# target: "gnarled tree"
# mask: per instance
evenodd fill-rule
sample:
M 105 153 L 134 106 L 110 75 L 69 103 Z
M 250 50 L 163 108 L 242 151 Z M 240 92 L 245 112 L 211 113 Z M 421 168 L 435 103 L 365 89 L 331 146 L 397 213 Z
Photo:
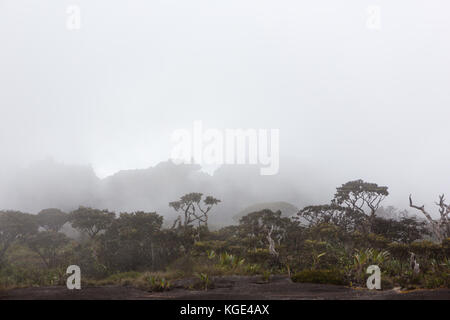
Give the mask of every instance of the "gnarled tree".
M 267 240 L 269 247 L 269 251 L 275 256 L 275 240 L 279 245 L 286 236 L 288 228 L 292 224 L 291 219 L 281 216 L 281 210 L 274 212 L 268 209 L 265 209 L 257 212 L 250 213 L 240 219 L 240 233 L 242 238 L 247 239 L 247 245 L 256 247 L 259 246 L 265 246 L 266 244 L 265 240 Z
M 356 181 L 351 181 L 344 184 L 340 187 L 338 187 L 332 203 L 339 205 L 344 205 L 354 210 L 367 215 L 370 229 L 375 218 L 375 214 L 383 200 L 389 195 L 387 186 L 379 186 L 375 183 L 369 183 L 362 180 L 354 180 Z
M 414 208 L 422 212 L 428 221 L 435 236 L 438 241 L 442 242 L 445 238 L 450 237 L 450 221 L 449 217 L 450 211 L 450 205 L 446 204 L 444 194 L 439 196 L 439 202 L 436 202 L 436 204 L 439 208 L 438 210 L 441 217 L 437 220 L 433 219 L 431 215 L 426 211 L 424 205 L 420 206 L 414 205 L 412 199 L 411 194 L 409 197 L 410 207 Z
M 198 223 L 199 228 L 202 224 L 206 227 L 208 227 L 208 215 L 213 206 L 218 204 L 221 201 L 211 196 L 207 196 L 202 202 L 203 194 L 201 193 L 190 193 L 181 197 L 180 200 L 168 203 L 170 204 L 168 205 L 178 212 L 181 213 L 178 218 L 174 222 L 172 228 L 173 230 L 177 226 L 186 228 L 194 224 L 194 223 Z
M 26 241 L 30 249 L 37 253 L 42 260 L 48 268 L 53 268 L 59 266 L 63 261 L 62 257 L 64 254 L 64 247 L 71 241 L 68 237 L 62 233 L 53 231 L 43 231 L 35 234 L 30 237 Z
M 25 239 L 29 236 L 38 232 L 38 226 L 33 215 L 16 211 L 0 211 L 0 266 L 4 259 L 6 252 L 12 244 L 16 241 Z
M 306 222 L 310 226 L 315 226 L 326 223 L 335 225 L 347 232 L 355 231 L 361 225 L 365 218 L 365 216 L 361 213 L 348 207 L 340 206 L 336 204 L 331 204 L 329 205 L 318 205 L 305 207 L 297 213 L 297 217 L 293 217 L 302 223 Z

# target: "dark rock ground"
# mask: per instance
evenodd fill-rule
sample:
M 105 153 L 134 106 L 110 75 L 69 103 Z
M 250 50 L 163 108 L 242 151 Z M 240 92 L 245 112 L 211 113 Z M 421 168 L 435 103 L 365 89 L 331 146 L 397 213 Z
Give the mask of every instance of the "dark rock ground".
M 214 278 L 214 288 L 207 291 L 191 290 L 186 289 L 193 282 L 192 278 L 173 282 L 173 290 L 162 292 L 149 292 L 132 287 L 120 286 L 85 287 L 80 290 L 69 290 L 65 287 L 60 286 L 50 287 L 39 287 L 23 288 L 0 291 L 0 300 L 153 300 L 161 299 L 198 300 L 362 300 L 424 300 L 428 299 L 439 300 L 450 300 L 450 289 L 422 290 L 403 292 L 396 290 L 388 290 L 372 291 L 365 289 L 358 289 L 341 286 L 292 282 L 289 278 L 280 276 L 272 277 L 269 282 L 263 282 L 260 277 L 227 276 Z

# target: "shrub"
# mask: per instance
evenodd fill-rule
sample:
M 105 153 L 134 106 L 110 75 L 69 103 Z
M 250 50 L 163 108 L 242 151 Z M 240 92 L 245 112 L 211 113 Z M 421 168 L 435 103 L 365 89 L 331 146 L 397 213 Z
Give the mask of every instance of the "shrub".
M 448 238 L 447 238 L 443 240 L 441 245 L 445 252 L 448 257 L 450 254 L 450 237 Z
M 261 266 L 257 264 L 247 264 L 245 268 L 246 273 L 251 275 L 255 275 L 259 273 L 261 269 Z
M 160 278 L 156 276 L 151 276 L 147 278 L 147 280 L 150 286 L 149 290 L 151 291 L 155 291 L 159 292 L 169 290 L 171 289 L 171 285 L 170 281 L 165 278 Z
M 262 274 L 262 277 L 263 281 L 268 282 L 270 281 L 271 273 L 269 270 L 265 270 Z
M 54 269 L 28 268 L 8 266 L 0 269 L 0 287 L 7 288 L 22 287 L 41 286 L 45 286 L 64 285 L 66 276 L 65 274 L 65 270 L 59 269 Z
M 384 274 L 381 277 L 381 289 L 386 290 L 386 289 L 390 289 L 394 288 L 394 282 L 391 278 Z
M 389 243 L 389 240 L 384 237 L 385 236 L 370 233 L 372 234 L 370 234 L 367 235 L 367 241 L 370 247 L 371 247 L 382 250 L 387 248 Z
M 256 248 L 255 249 L 251 249 L 247 251 L 246 256 L 249 261 L 253 263 L 264 264 L 272 258 L 270 254 L 268 249 Z
M 379 235 L 371 233 L 367 234 L 358 232 L 354 232 L 352 235 L 352 242 L 355 247 L 360 248 L 365 248 L 369 247 L 378 249 L 383 250 L 381 249 L 386 249 L 390 241 L 381 235 Z
M 245 259 L 240 258 L 234 255 L 223 252 L 219 257 L 219 264 L 220 266 L 232 269 L 234 269 L 238 267 L 243 265 L 245 261 Z
M 204 252 L 213 251 L 220 253 L 224 252 L 226 250 L 227 246 L 227 241 L 211 240 L 209 241 L 197 241 L 194 245 L 194 253 L 197 254 L 203 254 Z
M 420 242 L 415 242 L 411 244 L 410 249 L 410 250 L 416 254 L 421 258 L 427 260 L 433 258 L 438 259 L 442 258 L 443 252 L 441 246 L 435 243 L 428 241 L 422 241 Z
M 403 271 L 403 266 L 400 260 L 396 259 L 391 259 L 384 264 L 384 268 L 387 274 L 391 276 L 395 276 L 401 274 Z M 409 269 L 409 263 L 407 266 L 408 266 Z
M 424 277 L 424 283 L 425 287 L 431 289 L 443 287 L 447 287 L 450 285 L 450 281 L 449 279 L 450 275 L 446 274 L 440 275 L 435 274 L 431 275 L 428 275 Z
M 409 253 L 409 246 L 405 244 L 397 243 L 392 243 L 388 245 L 388 250 L 394 258 L 396 258 L 400 260 L 404 260 L 409 258 L 410 254 Z
M 205 273 L 200 273 L 196 275 L 198 276 L 197 277 L 200 281 L 201 282 L 197 283 L 196 287 L 200 287 L 202 289 L 206 291 L 211 288 L 213 288 L 213 282 L 209 275 Z

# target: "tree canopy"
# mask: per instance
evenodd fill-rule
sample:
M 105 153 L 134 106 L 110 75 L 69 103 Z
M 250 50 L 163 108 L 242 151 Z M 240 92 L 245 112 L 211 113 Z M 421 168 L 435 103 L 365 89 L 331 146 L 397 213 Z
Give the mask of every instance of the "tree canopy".
M 115 213 L 107 210 L 102 210 L 94 209 L 86 207 L 81 207 L 74 211 L 69 214 L 69 220 L 72 225 L 72 227 L 88 235 L 92 238 L 102 231 L 106 230 L 113 222 L 115 217 Z
M 68 220 L 69 218 L 68 214 L 58 209 L 52 208 L 48 208 L 50 209 L 45 209 L 41 211 L 37 214 L 37 221 L 40 227 L 44 228 L 47 231 L 51 231 L 58 232 L 62 227 Z

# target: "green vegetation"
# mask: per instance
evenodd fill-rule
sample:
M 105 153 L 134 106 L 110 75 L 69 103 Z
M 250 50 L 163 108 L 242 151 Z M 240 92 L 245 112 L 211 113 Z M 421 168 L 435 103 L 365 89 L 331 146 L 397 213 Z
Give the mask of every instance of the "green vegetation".
M 387 188 L 357 180 L 338 187 L 334 200 L 328 204 L 305 207 L 292 218 L 268 209 L 252 212 L 240 218 L 238 225 L 224 227 L 216 231 L 209 231 L 207 219 L 221 201 L 210 196 L 205 197 L 200 193 L 190 193 L 169 204 L 179 215 L 170 228 L 163 228 L 163 217 L 154 212 L 113 213 L 109 211 L 82 207 L 68 214 L 56 209 L 46 209 L 36 215 L 13 211 L 0 211 L 0 288 L 59 285 L 65 284 L 67 266 L 74 264 L 81 267 L 83 285 L 131 285 L 151 291 L 172 290 L 174 281 L 192 279 L 185 287 L 200 290 L 207 290 L 214 287 L 214 278 L 218 276 L 235 275 L 259 276 L 268 283 L 272 275 L 289 275 L 293 281 L 364 287 L 368 276 L 366 270 L 369 265 L 378 265 L 382 271 L 382 288 L 402 287 L 406 289 L 450 287 L 450 237 L 447 215 L 450 210 L 441 196 L 439 204 L 441 219 L 433 222 L 406 215 L 390 217 L 387 213 L 395 210 L 391 208 L 385 209 L 379 205 L 388 194 Z M 61 230 L 64 224 L 69 224 L 82 235 L 76 239 L 67 237 Z M 379 210 L 384 215 L 376 215 Z
M 213 288 L 213 283 L 209 275 L 205 273 L 199 273 L 201 274 L 197 274 L 197 276 L 200 281 L 200 287 L 206 291 L 207 290 Z

